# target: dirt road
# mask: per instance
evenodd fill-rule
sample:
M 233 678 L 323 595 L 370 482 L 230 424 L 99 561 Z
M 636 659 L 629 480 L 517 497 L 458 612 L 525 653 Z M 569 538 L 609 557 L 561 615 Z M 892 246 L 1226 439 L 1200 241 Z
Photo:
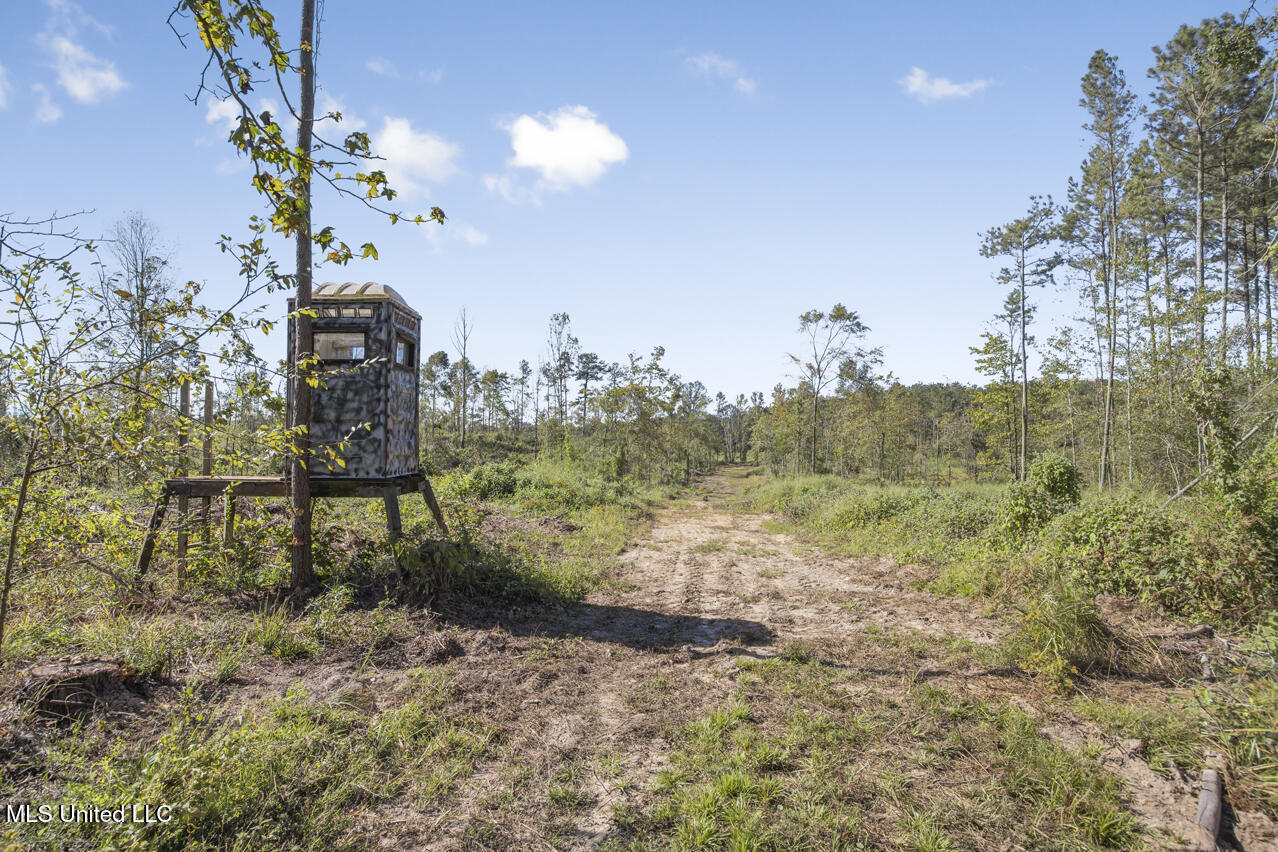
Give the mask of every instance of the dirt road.
M 1152 848 L 1179 848 L 1173 837 L 1192 837 L 1195 792 L 1188 779 L 1158 777 L 1143 761 L 1090 725 L 1073 718 L 1017 672 L 992 664 L 989 652 L 1006 630 L 971 601 L 940 598 L 918 590 L 925 573 L 882 558 L 834 558 L 770 528 L 766 516 L 742 510 L 731 498 L 736 481 L 716 475 L 705 480 L 696 495 L 660 510 L 649 536 L 621 556 L 616 586 L 551 616 L 444 609 L 467 653 L 451 662 L 464 705 L 501 731 L 493 752 L 441 804 L 401 802 L 382 817 L 398 827 L 387 847 L 443 849 L 592 849 L 616 835 L 619 817 L 643 807 L 687 724 L 732 700 L 741 659 L 766 659 L 807 647 L 846 671 L 848 683 L 896 696 L 925 682 L 986 700 L 1015 703 L 1042 720 L 1044 734 L 1074 749 L 1087 748 L 1110 770 L 1124 777 L 1132 810 L 1153 837 Z

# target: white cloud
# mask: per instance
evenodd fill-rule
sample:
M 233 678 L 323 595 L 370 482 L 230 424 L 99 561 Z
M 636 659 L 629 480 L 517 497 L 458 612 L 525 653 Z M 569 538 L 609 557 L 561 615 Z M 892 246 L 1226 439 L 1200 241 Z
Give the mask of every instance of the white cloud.
M 395 64 L 386 58 L 378 56 L 366 60 L 365 66 L 368 71 L 378 75 L 401 80 L 407 77 L 433 86 L 438 85 L 443 81 L 445 71 L 442 66 L 432 70 L 418 70 L 415 75 L 406 75 L 400 72 Z
M 104 97 L 126 89 L 127 84 L 112 61 L 97 56 L 78 40 L 80 30 L 87 25 L 108 38 L 112 35 L 111 29 L 97 21 L 80 6 L 67 0 L 45 0 L 50 12 L 50 18 L 44 30 L 35 37 L 36 42 L 50 58 L 49 66 L 56 71 L 58 84 L 76 101 L 87 104 L 96 104 Z
M 476 228 L 470 225 L 463 225 L 458 229 L 461 237 L 469 246 L 477 246 L 482 245 L 488 242 L 488 236 Z
M 404 118 L 386 117 L 381 130 L 375 134 L 372 140 L 374 153 L 386 159 L 385 170 L 393 188 L 402 193 L 420 193 L 426 190 L 424 182 L 436 182 L 444 180 L 459 172 L 455 161 L 460 153 L 460 147 L 431 132 L 417 132 L 412 129 L 411 120 Z
M 595 182 L 611 164 L 625 162 L 630 154 L 626 143 L 585 106 L 563 106 L 553 114 L 536 116 L 522 115 L 503 127 L 510 135 L 514 155 L 507 162 L 512 167 L 536 169 L 541 175 L 540 185 L 551 190 L 566 190 L 574 186 L 586 186 Z M 494 182 L 490 192 L 499 184 Z
M 110 38 L 114 33 L 112 28 L 102 23 L 92 16 L 82 7 L 70 0 L 43 0 L 51 12 L 51 21 L 46 31 L 51 31 L 58 29 L 75 34 L 81 25 L 88 25 L 104 36 Z
M 540 198 L 531 190 L 527 187 L 516 183 L 509 175 L 490 174 L 482 175 L 481 181 L 488 193 L 501 196 L 507 203 L 518 204 L 527 202 L 540 203 Z
M 464 245 L 469 248 L 474 248 L 487 244 L 489 236 L 472 225 L 449 220 L 447 224 L 441 226 L 432 222 L 423 225 L 418 231 L 430 245 L 433 253 L 438 254 L 453 246 Z
M 0 65 L 0 109 L 6 109 L 8 102 L 8 94 L 11 88 L 6 69 Z
M 924 70 L 915 65 L 906 77 L 901 79 L 899 83 L 907 94 L 915 98 L 921 103 L 930 103 L 939 100 L 968 97 L 986 88 L 989 84 L 990 80 L 980 79 L 962 83 L 955 83 L 943 77 L 932 77 Z
M 96 104 L 102 97 L 122 90 L 126 85 L 113 63 L 95 56 L 80 44 L 63 35 L 42 36 L 41 44 L 51 55 L 59 84 L 73 99 L 86 104 Z
M 394 66 L 390 61 L 382 57 L 372 57 L 366 61 L 366 69 L 375 74 L 383 76 L 398 76 Z
M 705 52 L 694 56 L 685 58 L 685 66 L 693 69 L 702 74 L 730 81 L 739 93 L 745 95 L 754 95 L 757 87 L 756 81 L 745 74 L 743 68 L 737 61 L 726 58 L 714 52 Z
M 317 115 L 322 116 L 330 114 L 341 114 L 342 118 L 341 123 L 336 123 L 343 135 L 361 130 L 366 127 L 366 122 L 361 118 L 346 111 L 342 102 L 325 93 L 321 93 Z
M 62 110 L 57 104 L 53 102 L 46 86 L 42 84 L 33 84 L 32 91 L 40 96 L 40 103 L 35 112 L 35 121 L 42 123 L 50 123 L 58 121 L 62 115 Z
M 205 119 L 208 124 L 221 125 L 228 135 L 238 127 L 238 120 L 241 115 L 241 108 L 237 101 L 229 97 L 221 100 L 210 97 L 206 111 Z

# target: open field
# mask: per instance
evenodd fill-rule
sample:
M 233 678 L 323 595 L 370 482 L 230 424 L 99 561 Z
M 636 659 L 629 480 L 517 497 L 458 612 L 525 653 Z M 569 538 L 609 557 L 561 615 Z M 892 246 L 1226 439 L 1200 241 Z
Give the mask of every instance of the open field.
M 202 662 L 177 660 L 168 674 L 107 696 L 79 728 L 42 725 L 9 705 L 4 734 L 5 797 L 14 801 L 171 802 L 181 813 L 168 826 L 72 827 L 9 829 L 12 839 L 77 848 L 259 848 L 265 837 L 307 848 L 537 849 L 1185 849 L 1194 829 L 1196 771 L 1204 761 L 1190 677 L 1169 676 L 1175 665 L 1088 675 L 1071 695 L 1052 691 L 1018 667 L 1007 649 L 1008 620 L 968 599 L 938 597 L 923 590 L 935 572 L 876 557 L 835 556 L 786 532 L 738 496 L 748 470 L 729 466 L 625 527 L 639 540 L 626 549 L 616 529 L 582 569 L 583 537 L 600 532 L 571 520 L 512 515 L 489 503 L 477 507 L 484 535 L 539 554 L 547 564 L 575 563 L 582 595 L 448 592 L 427 609 L 361 608 L 351 601 L 243 621 L 246 638 Z M 1273 848 L 1278 834 L 1255 800 L 1236 797 L 1227 822 L 1227 841 L 1247 850 Z M 1129 631 L 1189 633 L 1168 620 L 1150 621 L 1115 600 L 1105 611 Z M 1176 639 L 1175 656 L 1221 664 L 1222 642 L 1200 634 Z M 232 614 L 202 614 L 235 625 Z

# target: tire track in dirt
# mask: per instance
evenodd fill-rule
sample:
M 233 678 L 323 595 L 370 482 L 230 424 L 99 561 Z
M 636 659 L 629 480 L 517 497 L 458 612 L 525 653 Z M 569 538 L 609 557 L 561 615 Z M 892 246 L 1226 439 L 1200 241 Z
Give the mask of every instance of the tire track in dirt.
M 946 631 L 978 643 L 997 641 L 1000 625 L 972 613 L 969 603 L 944 600 L 911 589 L 915 577 L 886 559 L 825 556 L 787 536 L 763 530 L 764 516 L 727 510 L 723 500 L 733 493 L 723 476 L 703 480 L 699 497 L 659 509 L 651 533 L 620 558 L 616 588 L 591 595 L 584 603 L 548 620 L 506 624 L 471 642 L 467 655 L 452 664 L 466 704 L 507 732 L 498 758 L 478 768 L 434 817 L 421 817 L 434 828 L 425 849 L 530 847 L 593 849 L 612 831 L 614 808 L 649 787 L 673 745 L 666 734 L 724 703 L 732 693 L 736 655 L 774 656 L 794 642 L 838 642 L 870 621 L 884 626 Z M 584 800 L 566 808 L 553 801 L 574 784 Z
M 510 620 L 470 640 L 467 655 L 451 663 L 466 709 L 480 714 L 504 732 L 497 757 L 480 765 L 449 798 L 416 817 L 431 830 L 409 849 L 594 849 L 613 832 L 615 808 L 641 801 L 675 745 L 673 735 L 687 723 L 724 704 L 733 693 L 737 656 L 770 657 L 799 642 L 826 649 L 846 649 L 855 636 L 871 629 L 992 645 L 1004 636 L 1005 626 L 978 613 L 972 601 L 936 597 L 916 589 L 928 574 L 881 557 L 835 557 L 765 527 L 766 517 L 727 505 L 733 489 L 723 476 L 703 479 L 699 496 L 658 510 L 651 532 L 619 559 L 618 587 L 593 594 L 583 603 L 541 620 Z M 863 643 L 848 662 L 878 690 L 901 693 L 920 678 L 968 691 L 978 677 L 983 695 L 1010 698 L 1036 714 L 1060 718 L 1059 708 L 1033 707 L 1024 699 L 1025 681 L 1008 672 L 951 671 L 924 651 L 911 654 L 901 647 L 869 647 Z M 1155 838 L 1183 826 L 1180 811 L 1193 809 L 1193 789 L 1185 784 L 1148 782 L 1149 766 L 1133 758 L 1111 766 L 1132 786 L 1137 815 Z M 1043 733 L 1065 746 L 1078 746 L 1049 724 Z M 1159 804 L 1173 821 L 1158 821 Z

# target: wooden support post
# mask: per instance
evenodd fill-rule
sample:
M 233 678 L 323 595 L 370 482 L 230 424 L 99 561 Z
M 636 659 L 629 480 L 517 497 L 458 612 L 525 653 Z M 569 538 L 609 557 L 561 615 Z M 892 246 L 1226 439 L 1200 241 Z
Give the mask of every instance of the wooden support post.
M 190 426 L 190 380 L 183 382 L 180 389 L 179 416 L 179 449 L 178 472 L 179 476 L 185 476 L 188 459 L 188 450 Z M 179 524 L 177 538 L 176 561 L 176 571 L 179 584 L 184 584 L 187 571 L 189 497 L 180 494 L 178 504 Z
M 402 523 L 399 502 L 399 488 L 388 488 L 383 491 L 383 500 L 386 512 L 390 546 L 397 571 L 402 571 L 403 565 L 401 560 L 402 550 Z
M 1203 769 L 1196 818 L 1198 835 L 1195 839 L 1195 849 L 1199 852 L 1212 852 L 1219 848 L 1218 839 L 1220 830 L 1223 806 L 1223 777 L 1224 762 L 1223 757 L 1213 752 L 1206 752 L 1208 768 Z
M 148 569 L 154 550 L 157 536 L 163 522 L 169 499 L 169 494 L 167 490 L 160 495 L 153 511 L 136 565 L 135 580 L 140 581 Z
M 428 479 L 423 478 L 420 489 L 426 504 L 431 513 L 434 520 L 445 538 L 449 538 L 449 532 L 442 513 L 439 506 Z
M 222 547 L 228 551 L 232 546 L 234 534 L 234 520 L 236 508 L 236 500 L 233 489 L 229 487 L 225 490 L 224 501 L 224 513 L 223 536 Z
M 397 489 L 388 489 L 383 492 L 383 497 L 387 518 L 388 531 L 392 539 L 398 539 L 402 533 L 402 524 L 399 503 L 399 493 Z
M 206 477 L 211 476 L 213 463 L 213 439 L 212 435 L 214 390 L 212 381 L 206 381 L 204 389 L 203 424 L 204 430 L 202 446 L 201 475 Z M 211 496 L 202 497 L 201 525 L 203 542 L 207 546 L 210 542 Z

